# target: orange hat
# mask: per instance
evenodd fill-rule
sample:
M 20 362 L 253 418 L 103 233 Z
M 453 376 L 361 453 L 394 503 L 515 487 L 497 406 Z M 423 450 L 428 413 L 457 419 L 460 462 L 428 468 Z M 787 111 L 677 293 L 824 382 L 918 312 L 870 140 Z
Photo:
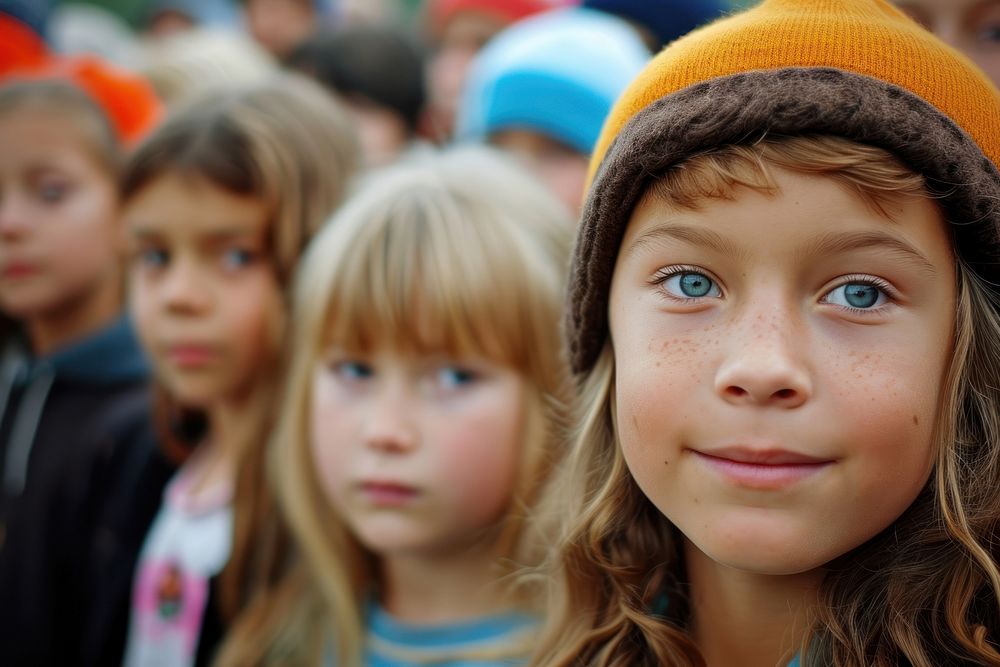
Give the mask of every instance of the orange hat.
M 68 73 L 72 81 L 79 85 L 97 101 L 112 122 L 122 142 L 127 145 L 135 143 L 143 137 L 156 125 L 163 115 L 163 108 L 151 84 L 139 76 L 115 67 L 94 57 L 80 57 L 63 61 L 56 69 L 62 69 Z
M 105 113 L 113 126 L 120 141 L 126 145 L 135 143 L 154 127 L 163 115 L 163 108 L 151 85 L 140 77 L 92 56 L 55 57 L 8 72 L 0 72 L 0 81 L 12 78 L 39 79 L 60 79 L 80 87 L 92 98 Z
M 44 64 L 48 56 L 48 52 L 43 41 L 28 26 L 0 12 L 0 80 L 9 73 L 18 70 L 38 67 Z
M 612 140 L 636 113 L 658 99 L 695 83 L 748 71 L 792 67 L 831 67 L 872 77 L 901 87 L 939 109 L 972 137 L 995 164 L 1000 164 L 1000 134 L 996 130 L 1000 111 L 996 103 L 997 89 L 968 58 L 943 43 L 884 0 L 844 0 L 836 2 L 818 2 L 807 0 L 767 0 L 755 8 L 714 23 L 682 39 L 656 57 L 622 95 L 604 127 L 590 167 L 595 170 Z
M 691 156 L 717 146 L 752 143 L 767 135 L 833 135 L 888 150 L 942 193 L 939 200 L 954 228 L 958 253 L 991 285 L 1000 282 L 1000 92 L 971 61 L 930 34 L 885 0 L 764 0 L 757 8 L 717 21 L 678 40 L 661 52 L 632 83 L 613 108 L 592 155 L 588 196 L 581 222 L 571 276 L 566 332 L 574 371 L 583 372 L 592 366 L 607 338 L 608 291 L 620 243 L 634 207 L 650 180 Z

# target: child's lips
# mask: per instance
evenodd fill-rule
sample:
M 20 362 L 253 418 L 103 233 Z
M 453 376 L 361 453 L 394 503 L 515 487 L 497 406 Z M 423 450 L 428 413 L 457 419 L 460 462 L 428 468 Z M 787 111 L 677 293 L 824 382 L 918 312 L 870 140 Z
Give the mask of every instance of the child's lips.
M 32 276 L 38 272 L 38 267 L 33 264 L 22 262 L 15 262 L 4 265 L 0 273 L 5 279 L 12 280 L 27 278 Z
M 409 503 L 420 493 L 416 488 L 399 482 L 391 481 L 380 481 L 373 480 L 361 482 L 358 486 L 360 492 L 367 502 L 378 507 L 399 507 Z
M 200 344 L 195 344 L 185 343 L 167 346 L 167 355 L 171 362 L 176 365 L 183 368 L 199 368 L 209 365 L 214 362 L 218 355 L 217 350 L 212 346 Z
M 789 486 L 821 472 L 836 463 L 831 459 L 824 459 L 786 450 L 774 449 L 758 450 L 737 447 L 702 451 L 690 450 L 704 464 L 727 481 L 741 487 L 763 490 L 778 490 Z

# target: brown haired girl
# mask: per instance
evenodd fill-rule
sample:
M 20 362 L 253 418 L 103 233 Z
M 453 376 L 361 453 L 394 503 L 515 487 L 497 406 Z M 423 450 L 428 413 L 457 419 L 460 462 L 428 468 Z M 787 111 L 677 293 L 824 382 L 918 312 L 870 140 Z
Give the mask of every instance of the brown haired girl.
M 286 322 L 285 290 L 304 245 L 341 200 L 358 157 L 346 115 L 318 88 L 304 80 L 282 79 L 260 86 L 201 99 L 169 120 L 133 155 L 123 179 L 124 215 L 131 256 L 131 305 L 140 336 L 154 367 L 162 439 L 181 467 L 166 489 L 161 509 L 145 540 L 135 575 L 125 665 L 144 665 L 155 656 L 157 664 L 192 665 L 211 655 L 219 630 L 212 580 L 230 563 L 232 577 L 230 605 L 239 606 L 245 585 L 269 530 L 268 497 L 261 467 L 261 448 L 271 420 L 275 378 Z

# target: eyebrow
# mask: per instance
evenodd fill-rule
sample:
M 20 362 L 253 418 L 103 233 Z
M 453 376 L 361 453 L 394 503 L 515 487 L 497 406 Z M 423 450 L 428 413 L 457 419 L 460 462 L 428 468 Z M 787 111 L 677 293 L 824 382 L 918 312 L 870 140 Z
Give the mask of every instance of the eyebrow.
M 704 247 L 719 253 L 741 258 L 747 255 L 747 251 L 723 235 L 713 230 L 677 224 L 664 224 L 655 227 L 641 234 L 631 242 L 625 251 L 625 255 L 630 255 L 660 239 L 677 240 L 693 245 Z
M 933 276 L 938 272 L 934 265 L 927 257 L 908 242 L 895 236 L 879 231 L 863 231 L 859 232 L 839 233 L 831 232 L 824 235 L 802 254 L 806 257 L 816 257 L 828 254 L 842 254 L 858 250 L 874 248 L 883 249 L 904 260 L 917 263 L 922 270 Z M 625 250 L 625 254 L 629 255 L 659 239 L 677 240 L 738 258 L 748 255 L 745 250 L 721 234 L 712 230 L 676 224 L 664 224 L 655 227 L 639 235 Z
M 234 226 L 232 227 L 226 227 L 211 231 L 203 235 L 202 240 L 212 243 L 222 243 L 241 238 L 256 238 L 259 234 L 258 230 L 249 229 L 243 226 Z M 133 228 L 132 235 L 137 238 L 146 239 L 150 238 L 157 239 L 164 237 L 166 233 L 159 229 L 150 229 L 146 228 L 140 223 Z
M 915 247 L 906 241 L 893 235 L 878 231 L 865 231 L 861 232 L 840 233 L 830 232 L 821 237 L 807 252 L 807 256 L 817 256 L 827 254 L 839 254 L 858 250 L 875 248 L 885 250 L 903 260 L 914 262 L 929 275 L 935 275 L 937 271 L 933 263 Z

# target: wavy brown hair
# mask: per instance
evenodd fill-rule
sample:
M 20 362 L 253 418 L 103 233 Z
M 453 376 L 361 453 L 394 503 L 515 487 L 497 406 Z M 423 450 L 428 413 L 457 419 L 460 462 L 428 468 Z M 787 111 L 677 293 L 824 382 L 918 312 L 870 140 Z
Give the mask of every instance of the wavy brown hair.
M 173 114 L 140 145 L 127 164 L 120 186 L 125 204 L 157 179 L 170 173 L 201 180 L 234 195 L 259 198 L 269 210 L 268 251 L 279 287 L 288 289 L 298 260 L 310 238 L 339 205 L 359 164 L 360 155 L 348 113 L 318 86 L 299 77 L 281 76 L 261 84 L 216 91 L 194 100 Z M 287 532 L 280 523 L 264 472 L 264 442 L 272 424 L 286 321 L 285 309 L 270 315 L 273 326 L 271 346 L 257 375 L 236 452 L 236 475 L 234 495 L 234 529 L 232 555 L 222 575 L 221 605 L 226 618 L 233 618 L 262 583 L 277 578 L 287 559 Z M 211 427 L 202 412 L 179 405 L 162 387 L 156 387 L 155 412 L 163 447 L 175 462 L 183 463 Z
M 880 534 L 828 565 L 812 624 L 802 641 L 803 665 L 868 667 L 1000 664 L 1000 573 L 997 566 L 1000 536 L 1000 303 L 993 287 L 986 285 L 958 259 L 956 275 L 957 302 L 952 359 L 943 389 L 936 430 L 937 460 L 930 480 L 906 512 Z M 687 630 L 690 618 L 679 533 L 634 483 L 617 442 L 614 418 L 614 352 L 608 341 L 595 365 L 579 379 L 576 428 L 567 460 L 547 494 L 537 518 L 536 535 L 557 535 L 550 559 L 541 573 L 550 584 L 550 617 L 532 665 L 671 666 L 692 667 L 706 664 Z M 708 197 L 735 198 L 737 186 L 774 193 L 773 167 L 834 178 L 881 212 L 897 196 L 930 196 L 922 179 L 883 150 L 829 137 L 771 139 L 749 146 L 723 147 L 686 161 L 650 186 L 678 206 L 695 208 Z

